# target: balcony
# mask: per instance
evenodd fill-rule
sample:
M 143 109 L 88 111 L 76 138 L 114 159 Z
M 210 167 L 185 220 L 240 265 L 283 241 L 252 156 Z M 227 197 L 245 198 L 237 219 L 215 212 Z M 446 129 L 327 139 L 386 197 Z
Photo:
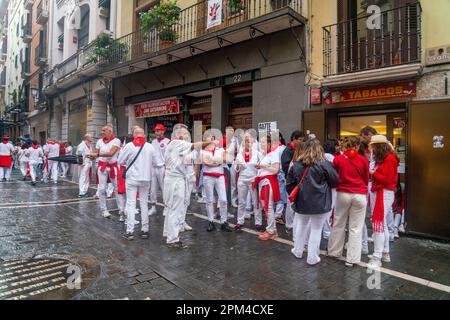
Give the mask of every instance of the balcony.
M 32 39 L 32 34 L 31 23 L 26 23 L 22 28 L 22 38 L 25 43 L 31 43 Z
M 36 22 L 41 25 L 45 25 L 48 21 L 49 15 L 48 5 L 48 1 L 46 0 L 41 0 L 37 8 L 36 17 Z
M 25 60 L 22 65 L 21 77 L 24 79 L 26 79 L 31 76 L 30 69 L 30 64 L 29 60 Z
M 40 45 L 39 46 L 35 48 L 35 65 L 39 67 L 45 67 L 47 64 L 47 54 L 44 46 Z
M 50 71 L 44 74 L 43 79 L 43 88 L 49 87 L 49 86 L 53 85 L 53 78 L 54 72 L 55 71 L 51 70 Z
M 176 39 L 172 44 L 162 40 L 164 33 L 156 29 L 146 33 L 139 30 L 115 40 L 109 48 L 107 57 L 99 57 L 99 64 L 101 68 L 101 73 L 112 78 L 119 77 L 123 73 L 128 73 L 165 64 L 224 47 L 283 30 L 306 25 L 306 15 L 303 6 L 303 0 L 244 0 L 244 10 L 232 8 L 230 0 L 223 0 L 222 23 L 212 27 L 207 27 L 208 0 L 204 0 L 181 11 L 179 22 L 171 31 L 176 33 Z
M 375 81 L 379 77 L 391 73 L 399 75 L 403 72 L 415 74 L 421 61 L 421 8 L 420 3 L 415 3 L 381 12 L 379 26 L 367 26 L 368 20 L 367 16 L 323 27 L 323 43 L 324 47 L 323 54 L 324 62 L 323 71 L 325 78 L 323 85 L 349 84 L 356 79 L 367 77 L 371 78 Z
M 34 0 L 25 0 L 23 1 L 25 9 L 27 10 L 31 10 L 34 3 Z

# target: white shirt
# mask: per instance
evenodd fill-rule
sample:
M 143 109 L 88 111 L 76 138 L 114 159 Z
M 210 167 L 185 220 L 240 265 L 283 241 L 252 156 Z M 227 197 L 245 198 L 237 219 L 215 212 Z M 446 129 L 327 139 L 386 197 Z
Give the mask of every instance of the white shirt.
M 120 140 L 116 138 L 114 138 L 114 139 L 105 144 L 105 143 L 102 139 L 98 140 L 96 145 L 96 149 L 98 149 L 100 153 L 106 153 L 110 152 L 113 147 L 117 147 L 120 151 L 121 144 Z M 118 151 L 111 157 L 99 157 L 97 161 L 101 161 L 109 163 L 113 163 L 117 162 L 119 152 Z
M 43 151 L 41 147 L 39 147 L 36 149 L 35 149 L 32 147 L 30 147 L 27 152 L 29 154 L 28 158 L 30 163 L 40 163 L 43 155 Z
M 18 157 L 19 161 L 23 162 L 27 162 L 29 160 L 26 154 L 27 154 L 28 150 L 29 149 L 20 149 L 17 154 L 18 154 Z
M 272 166 L 275 164 L 280 163 L 279 154 L 276 149 L 274 152 L 271 152 L 263 156 L 259 164 L 259 165 L 264 166 Z M 274 175 L 272 174 L 274 173 L 264 169 L 259 169 L 257 175 L 259 176 Z
M 163 167 L 164 165 L 164 159 L 165 151 L 170 141 L 169 139 L 165 138 L 164 138 L 160 141 L 159 142 L 157 138 L 152 141 L 152 145 L 155 151 L 155 163 L 153 163 L 153 166 L 158 167 Z
M 189 168 L 191 165 L 192 159 L 190 159 L 190 155 L 192 155 L 192 143 L 182 140 L 172 140 L 168 145 L 165 151 L 164 159 L 165 169 L 166 174 L 170 175 L 174 175 L 186 177 L 189 173 Z
M 223 155 L 225 151 L 223 148 L 216 148 L 214 152 L 206 150 L 202 150 L 200 153 L 200 158 L 203 164 L 203 172 L 206 173 L 217 173 L 222 174 L 224 173 L 223 162 Z M 204 164 L 208 162 L 216 162 L 220 164 L 216 166 L 211 166 Z
M 56 144 L 46 144 L 43 149 L 44 154 L 45 153 L 48 153 L 48 158 L 57 157 L 59 156 L 60 147 L 58 143 L 54 143 Z
M 66 155 L 71 155 L 73 150 L 73 147 L 71 146 L 69 146 L 65 148 Z
M 7 156 L 11 155 L 14 151 L 14 146 L 9 143 L 4 143 L 0 142 L 0 156 Z
M 127 167 L 126 179 L 129 181 L 147 182 L 149 183 L 151 179 L 152 170 L 155 153 L 154 147 L 149 143 L 145 142 L 144 146 L 141 152 L 131 167 L 129 166 L 137 155 L 141 147 L 136 145 L 132 142 L 126 144 L 124 148 L 120 152 L 118 160 L 119 165 Z
M 92 144 L 89 148 L 84 140 L 78 145 L 76 153 L 77 156 L 82 156 L 83 158 L 83 164 L 91 164 L 92 162 L 92 160 L 87 156 L 91 154 L 92 150 Z
M 258 165 L 262 157 L 261 153 L 252 150 L 251 154 L 251 158 L 249 162 L 245 162 L 244 152 L 240 152 L 236 157 L 235 166 L 236 169 L 239 173 L 239 180 L 246 182 L 252 182 L 256 176 L 258 171 L 254 166 Z

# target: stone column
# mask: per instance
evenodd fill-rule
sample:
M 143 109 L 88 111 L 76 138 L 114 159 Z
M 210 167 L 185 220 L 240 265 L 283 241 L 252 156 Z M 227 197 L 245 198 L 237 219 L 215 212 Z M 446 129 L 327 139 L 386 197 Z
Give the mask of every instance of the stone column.
M 212 89 L 212 98 L 211 109 L 212 115 L 211 126 L 212 128 L 221 130 L 223 132 L 225 128 L 227 122 L 228 106 L 228 97 L 226 93 L 224 88 L 221 87 Z

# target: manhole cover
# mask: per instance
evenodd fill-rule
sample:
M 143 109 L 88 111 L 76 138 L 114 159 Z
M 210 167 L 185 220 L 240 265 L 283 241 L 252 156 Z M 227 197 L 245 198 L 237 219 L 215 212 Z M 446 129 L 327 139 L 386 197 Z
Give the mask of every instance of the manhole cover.
M 38 259 L 26 259 L 6 261 L 0 263 L 0 300 L 46 299 L 68 299 L 72 297 L 88 287 L 98 276 L 99 272 L 98 267 L 94 260 L 89 258 L 85 258 L 75 262 L 63 259 L 47 258 L 42 258 Z

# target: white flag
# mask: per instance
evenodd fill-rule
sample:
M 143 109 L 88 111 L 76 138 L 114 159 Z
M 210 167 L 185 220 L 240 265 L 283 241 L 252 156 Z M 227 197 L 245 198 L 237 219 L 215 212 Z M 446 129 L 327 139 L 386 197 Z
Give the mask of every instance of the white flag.
M 207 29 L 220 25 L 222 22 L 222 13 L 223 5 L 222 0 L 208 0 L 208 8 L 207 15 L 208 13 L 207 20 Z

